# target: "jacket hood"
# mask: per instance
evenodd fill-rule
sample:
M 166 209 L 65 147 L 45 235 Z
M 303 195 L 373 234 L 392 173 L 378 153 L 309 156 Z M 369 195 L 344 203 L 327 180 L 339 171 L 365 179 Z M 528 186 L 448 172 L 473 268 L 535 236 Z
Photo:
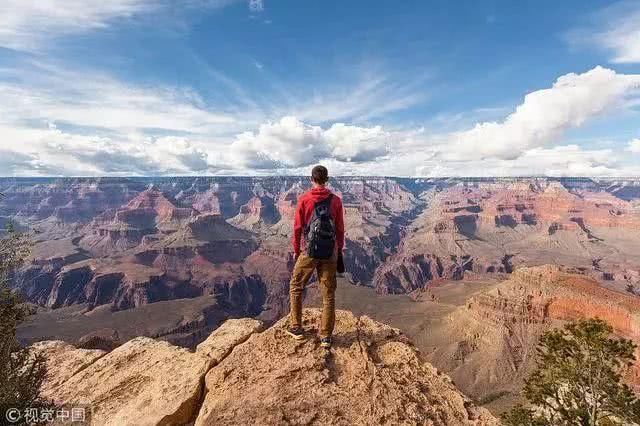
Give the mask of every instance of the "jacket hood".
M 313 187 L 309 192 L 309 193 L 314 200 L 317 201 L 325 199 L 331 194 L 331 191 L 325 187 Z

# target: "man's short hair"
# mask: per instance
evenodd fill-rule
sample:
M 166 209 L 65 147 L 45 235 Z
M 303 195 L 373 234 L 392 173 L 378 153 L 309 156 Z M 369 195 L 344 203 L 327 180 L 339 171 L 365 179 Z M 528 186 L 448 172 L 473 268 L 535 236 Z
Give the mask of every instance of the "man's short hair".
M 328 180 L 328 172 L 327 168 L 321 165 L 318 165 L 312 168 L 311 177 L 314 182 L 321 185 L 325 184 Z

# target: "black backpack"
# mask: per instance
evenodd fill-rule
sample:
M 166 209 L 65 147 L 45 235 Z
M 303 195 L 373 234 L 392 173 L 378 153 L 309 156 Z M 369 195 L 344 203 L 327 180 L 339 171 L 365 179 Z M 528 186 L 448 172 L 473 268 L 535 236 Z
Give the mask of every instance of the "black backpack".
M 333 255 L 336 238 L 335 225 L 330 213 L 330 205 L 332 200 L 333 194 L 329 194 L 328 198 L 315 203 L 313 215 L 310 220 L 305 230 L 307 255 L 311 258 L 318 259 L 329 259 Z

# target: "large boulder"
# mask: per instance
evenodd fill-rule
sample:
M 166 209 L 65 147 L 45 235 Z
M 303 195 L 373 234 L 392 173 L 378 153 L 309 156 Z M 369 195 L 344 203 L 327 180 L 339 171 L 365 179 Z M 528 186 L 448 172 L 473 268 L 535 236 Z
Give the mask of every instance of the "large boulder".
M 71 345 L 62 341 L 45 341 L 35 343 L 32 348 L 34 354 L 38 354 L 44 357 L 47 370 L 47 374 L 41 390 L 43 395 L 47 398 L 55 399 L 57 390 L 70 378 L 75 374 L 84 369 L 106 354 L 106 352 L 101 350 L 78 349 Z
M 357 317 L 346 311 L 338 311 L 333 350 L 329 352 L 321 349 L 316 333 L 320 310 L 305 310 L 304 323 L 309 335 L 305 341 L 295 341 L 285 334 L 286 318 L 265 332 L 252 335 L 246 343 L 239 346 L 206 375 L 206 395 L 195 425 L 280 424 L 329 424 L 340 425 L 389 424 L 454 425 L 487 425 L 498 424 L 488 411 L 476 407 L 457 390 L 448 377 L 437 372 L 435 368 L 423 361 L 419 353 L 398 330 L 376 322 L 365 316 Z
M 143 337 L 133 339 L 109 353 L 99 350 L 78 349 L 63 342 L 41 342 L 33 345 L 34 351 L 43 355 L 47 359 L 48 374 L 44 386 L 44 395 L 57 403 L 71 406 L 85 404 L 92 408 L 92 425 L 182 425 L 194 420 L 198 411 L 203 389 L 202 385 L 206 372 L 231 352 L 235 346 L 243 342 L 252 334 L 262 329 L 262 322 L 246 318 L 226 321 L 199 345 L 195 353 L 172 345 L 166 342 Z
M 201 354 L 193 353 L 165 342 L 139 336 L 119 347 L 77 373 L 56 388 L 53 395 L 55 403 L 71 405 L 86 405 L 92 407 L 92 424 L 101 425 L 163 425 L 188 423 L 196 408 L 202 391 L 201 380 L 208 368 L 208 358 Z

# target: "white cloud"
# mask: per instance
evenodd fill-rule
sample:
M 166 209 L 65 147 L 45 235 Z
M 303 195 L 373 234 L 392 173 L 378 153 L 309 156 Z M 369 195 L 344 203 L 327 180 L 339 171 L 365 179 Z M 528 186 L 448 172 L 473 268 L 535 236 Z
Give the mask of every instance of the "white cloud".
M 156 12 L 162 12 L 172 18 L 163 22 L 164 25 L 171 25 L 180 20 L 183 12 L 193 9 L 215 9 L 224 7 L 240 0 L 183 0 L 179 1 L 169 0 L 1 0 L 0 5 L 0 46 L 16 50 L 33 51 L 50 44 L 57 37 L 81 34 L 105 29 L 119 22 Z
M 297 107 L 295 99 L 286 107 L 273 106 L 263 107 L 263 102 L 247 98 L 248 94 L 233 82 L 224 82 L 231 90 L 232 95 L 238 93 L 242 95 L 238 103 L 223 98 L 219 101 L 204 100 L 194 91 L 187 88 L 133 85 L 90 70 L 71 71 L 46 63 L 30 62 L 14 69 L 8 68 L 0 69 L 0 148 L 15 165 L 4 167 L 0 174 L 76 175 L 117 174 L 142 174 L 181 174 L 209 172 L 219 169 L 252 173 L 257 169 L 291 168 L 325 158 L 334 158 L 341 162 L 360 163 L 386 155 L 398 134 L 385 131 L 381 126 L 359 126 L 336 123 L 320 126 L 308 124 L 325 120 L 327 111 L 333 117 L 362 114 L 370 104 L 382 102 L 381 95 L 370 96 L 361 104 L 349 101 L 346 110 L 337 111 L 338 91 L 328 90 L 325 99 L 315 98 L 313 108 Z M 278 111 L 289 109 L 305 111 L 306 120 L 285 115 L 281 116 Z M 369 86 L 386 91 L 381 79 Z M 268 121 L 270 117 L 285 117 L 273 122 Z
M 487 177 L 498 176 L 583 176 L 587 177 L 602 176 L 640 176 L 640 164 L 630 161 L 617 151 L 608 149 L 593 150 L 583 149 L 576 145 L 565 145 L 551 148 L 537 148 L 527 151 L 516 160 L 490 159 L 474 159 L 462 161 L 444 161 L 432 158 L 424 151 L 394 153 L 380 160 L 357 163 L 342 162 L 335 159 L 327 159 L 321 161 L 333 175 L 380 175 L 414 177 L 448 177 L 471 176 Z M 289 169 L 289 173 L 306 175 L 309 171 L 307 166 Z
M 47 123 L 64 123 L 70 125 L 105 129 L 111 131 L 123 131 L 133 129 L 160 129 L 176 132 L 205 133 L 226 124 L 232 124 L 235 119 L 228 114 L 212 112 L 204 108 L 198 96 L 187 89 L 131 86 L 109 77 L 87 73 L 63 71 L 54 67 L 38 66 L 34 71 L 36 75 L 30 76 L 28 72 L 16 73 L 10 82 L 0 82 L 0 123 L 17 123 L 24 121 Z
M 352 81 L 332 87 L 325 87 L 310 94 L 305 91 L 296 96 L 292 96 L 287 93 L 284 105 L 275 109 L 274 113 L 278 116 L 293 115 L 304 121 L 325 122 L 344 120 L 359 122 L 381 117 L 393 112 L 405 110 L 422 102 L 428 97 L 418 81 L 400 84 L 389 80 L 383 72 L 373 77 L 370 73 L 362 73 L 357 81 Z
M 324 159 L 333 158 L 339 161 L 352 162 L 362 162 L 372 160 L 388 154 L 388 145 L 391 135 L 387 133 L 379 126 L 368 128 L 347 125 L 337 122 L 327 129 L 306 124 L 295 117 L 287 116 L 276 122 L 261 125 L 257 132 L 245 132 L 238 135 L 231 146 L 231 161 L 241 167 L 259 169 L 294 168 L 311 164 Z
M 596 33 L 594 37 L 596 42 L 602 47 L 611 51 L 613 55 L 610 61 L 616 63 L 636 63 L 640 62 L 640 5 L 636 3 L 623 2 L 612 9 L 606 10 L 604 14 L 606 21 L 607 19 L 605 30 Z
M 188 89 L 164 87 L 144 87 L 125 84 L 110 77 L 89 72 L 72 72 L 41 64 L 9 73 L 6 81 L 0 80 L 0 152 L 3 158 L 0 174 L 23 175 L 97 175 L 120 174 L 130 175 L 207 173 L 213 170 L 211 154 L 221 149 L 218 145 L 224 134 L 238 132 L 239 126 L 234 115 L 208 110 L 197 94 Z
M 604 176 L 629 175 L 640 173 L 640 168 L 631 166 L 625 166 L 622 158 L 611 150 L 584 150 L 576 145 L 566 145 L 549 148 L 534 148 L 525 152 L 517 159 L 509 160 L 496 158 L 492 159 L 471 159 L 467 161 L 453 161 L 447 162 L 428 160 L 416 167 L 416 175 L 430 177 L 453 176 L 478 176 L 482 177 L 499 176 Z
M 589 25 L 574 29 L 567 34 L 568 41 L 573 45 L 590 48 L 597 47 L 606 51 L 610 54 L 609 61 L 613 63 L 640 63 L 640 5 L 637 1 L 623 0 L 599 10 L 591 16 L 591 21 Z
M 79 33 L 107 27 L 113 19 L 128 18 L 138 13 L 152 9 L 154 3 L 147 0 L 44 0 L 37 1 L 11 0 L 3 0 L 0 4 L 0 46 L 16 49 L 33 49 L 53 36 L 68 34 Z
M 61 131 L 54 126 L 46 129 L 8 128 L 0 126 L 0 134 L 4 142 L 0 144 L 0 150 L 3 160 L 8 159 L 9 165 L 0 160 L 3 172 L 8 171 L 12 175 L 64 175 L 71 176 L 184 174 L 201 173 L 211 170 L 205 148 L 182 137 L 148 137 L 135 134 L 110 137 L 88 136 Z
M 261 108 L 262 101 L 244 102 L 227 111 L 189 89 L 126 84 L 111 77 L 81 70 L 73 72 L 37 63 L 32 69 L 0 70 L 0 139 L 0 175 L 125 175 L 229 173 L 236 174 L 306 173 L 309 165 L 320 162 L 329 166 L 333 174 L 422 176 L 499 175 L 640 175 L 640 166 L 628 152 L 640 149 L 638 141 L 626 142 L 617 150 L 584 149 L 576 145 L 547 147 L 562 142 L 563 130 L 580 125 L 593 117 L 611 112 L 619 102 L 634 97 L 639 76 L 619 74 L 599 67 L 583 74 L 568 74 L 559 78 L 553 87 L 528 94 L 521 105 L 501 122 L 480 123 L 466 130 L 433 135 L 424 130 L 391 130 L 375 124 L 354 125 L 355 119 L 322 121 L 318 117 L 360 117 L 393 90 L 383 80 L 360 84 L 348 91 L 342 106 L 338 104 L 338 91 L 331 91 L 299 106 Z M 360 104 L 349 98 L 357 91 L 365 92 L 364 87 L 379 88 L 380 92 Z M 305 111 L 310 118 L 277 114 L 282 110 Z M 457 126 L 464 125 L 468 120 L 456 120 Z M 495 109 L 490 115 L 494 117 L 501 112 Z
M 372 160 L 383 156 L 389 153 L 391 149 L 390 145 L 394 136 L 383 130 L 382 126 L 377 126 L 368 128 L 355 126 L 351 126 L 340 123 L 336 123 L 326 130 L 323 135 L 327 145 L 330 146 L 331 156 L 339 161 L 354 162 L 359 162 Z
M 635 153 L 640 153 L 640 139 L 634 139 L 629 142 L 628 147 L 627 146 L 628 151 Z
M 551 88 L 536 91 L 526 95 L 522 104 L 502 122 L 485 122 L 476 124 L 472 129 L 446 136 L 447 147 L 440 152 L 444 158 L 452 160 L 471 159 L 479 157 L 485 158 L 515 159 L 531 148 L 542 147 L 559 139 L 566 130 L 580 126 L 593 117 L 609 112 L 623 100 L 633 95 L 640 84 L 640 75 L 625 75 L 599 66 L 587 72 L 580 74 L 571 73 L 559 77 Z

